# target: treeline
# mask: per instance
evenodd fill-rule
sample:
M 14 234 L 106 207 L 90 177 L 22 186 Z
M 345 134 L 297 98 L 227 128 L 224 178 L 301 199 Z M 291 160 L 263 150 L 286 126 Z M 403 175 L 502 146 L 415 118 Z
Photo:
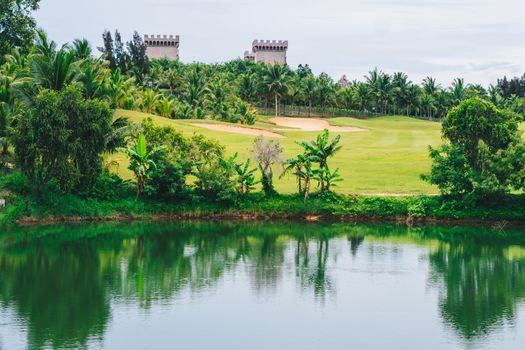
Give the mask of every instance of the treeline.
M 497 106 L 523 115 L 525 110 L 525 78 L 500 79 L 497 83 L 486 88 L 478 84 L 468 84 L 461 78 L 454 79 L 450 86 L 444 87 L 437 83 L 436 78 L 428 77 L 419 84 L 412 82 L 405 73 L 398 72 L 391 75 L 376 69 L 372 70 L 360 81 L 335 81 L 325 73 L 315 76 L 308 65 L 299 65 L 297 69 L 286 66 L 257 64 L 249 61 L 235 60 L 220 64 L 183 63 L 164 59 L 148 62 L 141 38 L 135 33 L 133 41 L 127 44 L 128 50 L 124 50 L 120 34 L 117 30 L 113 39 L 109 31 L 103 34 L 104 46 L 101 50 L 110 67 L 134 78 L 136 83 L 152 91 L 149 106 L 121 102 L 123 107 L 139 109 L 175 118 L 209 118 L 235 122 L 251 123 L 253 119 L 245 102 L 268 110 L 272 107 L 274 114 L 280 114 L 285 104 L 288 112 L 294 114 L 294 110 L 306 111 L 311 115 L 314 110 L 325 112 L 330 109 L 338 109 L 361 115 L 394 114 L 442 119 L 450 109 L 467 99 L 477 97 L 490 101 Z M 141 55 L 138 59 L 137 52 Z

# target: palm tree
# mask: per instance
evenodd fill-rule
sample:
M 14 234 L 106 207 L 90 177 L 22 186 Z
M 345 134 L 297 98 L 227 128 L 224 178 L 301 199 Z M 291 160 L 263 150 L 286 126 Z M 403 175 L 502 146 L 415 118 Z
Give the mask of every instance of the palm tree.
M 288 71 L 284 65 L 275 64 L 273 65 L 268 65 L 263 78 L 263 83 L 270 95 L 274 96 L 275 108 L 275 116 L 279 116 L 279 100 L 282 96 L 286 94 L 288 89 Z
M 2 145 L 2 149 L 1 153 L 6 156 L 9 152 L 9 145 L 8 141 L 7 134 L 8 127 L 14 115 L 14 111 L 13 111 L 15 102 L 14 97 L 11 92 L 11 79 L 0 72 L 0 145 Z
M 397 113 L 401 106 L 406 104 L 406 99 L 408 87 L 409 87 L 411 83 L 408 79 L 408 77 L 406 74 L 399 72 L 395 72 L 392 78 L 392 84 L 393 88 L 392 93 L 395 103 L 395 113 Z
M 159 80 L 160 85 L 169 89 L 171 95 L 180 92 L 184 85 L 184 81 L 179 72 L 174 68 L 170 68 L 163 72 Z
M 83 60 L 91 58 L 92 53 L 92 49 L 90 44 L 88 40 L 84 38 L 82 39 L 75 39 L 73 42 L 72 47 L 72 51 L 77 59 L 79 60 Z
M 466 91 L 464 80 L 465 79 L 459 78 L 454 79 L 454 80 L 450 89 L 451 91 L 451 97 L 454 104 L 455 105 L 459 104 L 459 103 L 465 99 Z
M 155 91 L 150 89 L 145 89 L 147 90 L 142 91 L 140 102 L 141 108 L 142 106 L 142 111 L 149 113 L 151 113 L 155 111 L 157 107 L 159 102 L 163 96 Z
M 364 111 L 364 110 L 369 108 L 368 107 L 371 97 L 370 94 L 370 90 L 366 83 L 361 82 L 357 82 L 357 83 L 352 86 L 354 86 L 353 90 L 355 95 L 356 101 L 360 107 L 360 109 Z
M 165 97 L 161 97 L 157 103 L 157 107 L 156 110 L 160 116 L 170 118 L 172 118 L 175 111 L 176 102 L 173 100 L 169 98 Z
M 390 101 L 392 96 L 392 92 L 393 88 L 391 82 L 391 77 L 387 74 L 381 73 L 377 82 L 375 86 L 376 95 L 378 104 L 380 107 L 382 113 L 387 113 L 388 104 Z
M 432 119 L 433 115 L 433 111 L 435 110 L 434 99 L 431 95 L 425 92 L 424 92 L 421 97 L 420 101 L 422 110 L 425 110 L 426 114 L 428 118 Z
M 104 85 L 107 78 L 109 74 L 107 69 L 103 68 L 99 61 L 94 61 L 86 60 L 81 64 L 80 69 L 80 73 L 78 79 L 82 84 L 84 88 L 84 93 L 85 97 L 89 99 L 98 98 L 102 98 L 104 94 Z
M 57 51 L 57 44 L 53 41 L 48 39 L 46 33 L 42 30 L 37 30 L 36 41 L 34 49 L 34 53 L 36 54 L 50 57 L 52 55 Z M 65 49 L 65 46 L 61 47 Z
M 135 88 L 135 82 L 134 78 L 128 78 L 126 75 L 122 74 L 119 67 L 112 72 L 107 80 L 104 85 L 104 95 L 109 101 L 110 106 L 113 108 L 120 108 L 123 106 L 126 96 L 132 93 Z
M 322 73 L 319 77 L 317 81 L 317 94 L 318 100 L 321 105 L 324 114 L 326 111 L 326 106 L 333 100 L 334 94 L 334 86 L 333 82 L 329 76 L 324 73 Z
M 299 154 L 296 158 L 290 158 L 284 162 L 284 169 L 282 175 L 281 173 L 281 178 L 288 173 L 291 172 L 296 176 L 298 193 L 301 194 L 303 191 L 303 169 L 306 163 L 311 161 L 307 156 L 303 154 Z
M 424 92 L 432 97 L 435 97 L 437 93 L 438 93 L 440 89 L 440 85 L 436 83 L 436 79 L 431 77 L 427 77 L 423 79 L 423 90 Z
M 245 101 L 252 102 L 255 98 L 257 94 L 257 90 L 256 81 L 255 75 L 251 74 L 242 74 L 239 79 L 238 89 L 239 97 Z
M 306 97 L 308 101 L 308 105 L 309 115 L 310 117 L 312 113 L 312 105 L 317 93 L 317 87 L 316 80 L 313 76 L 309 75 L 304 79 L 303 80 L 303 84 L 302 88 Z
M 156 168 L 156 164 L 153 159 L 153 158 L 166 147 L 163 146 L 154 148 L 148 152 L 146 142 L 145 134 L 140 134 L 134 147 L 132 148 L 126 148 L 118 147 L 117 151 L 124 153 L 130 158 L 130 164 L 129 169 L 133 171 L 137 180 L 137 198 L 144 193 L 145 180 L 148 173 L 151 168 Z

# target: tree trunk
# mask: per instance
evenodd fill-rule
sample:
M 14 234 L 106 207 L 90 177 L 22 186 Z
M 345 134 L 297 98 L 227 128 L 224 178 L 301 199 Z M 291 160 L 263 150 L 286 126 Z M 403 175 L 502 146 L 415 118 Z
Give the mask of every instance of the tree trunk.
M 278 97 L 276 93 L 275 96 L 275 116 L 278 116 Z
M 308 178 L 305 178 L 305 183 L 304 198 L 304 202 L 305 204 L 308 200 L 310 188 L 310 178 L 306 177 Z

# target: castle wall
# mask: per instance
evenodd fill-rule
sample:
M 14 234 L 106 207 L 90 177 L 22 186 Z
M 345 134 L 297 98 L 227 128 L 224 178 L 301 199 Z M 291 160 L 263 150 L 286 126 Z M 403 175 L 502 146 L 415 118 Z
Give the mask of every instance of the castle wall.
M 286 51 L 256 51 L 255 54 L 255 62 L 260 62 L 268 64 L 286 64 Z
M 147 56 L 151 59 L 155 59 L 166 58 L 172 60 L 178 60 L 179 58 L 179 50 L 177 47 L 171 46 L 147 46 L 146 51 Z

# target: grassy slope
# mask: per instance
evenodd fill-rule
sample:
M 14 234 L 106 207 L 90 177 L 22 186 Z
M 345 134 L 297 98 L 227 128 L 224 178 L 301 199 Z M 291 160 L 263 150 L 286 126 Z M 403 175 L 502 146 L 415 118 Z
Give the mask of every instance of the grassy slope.
M 422 121 L 404 117 L 381 117 L 376 119 L 362 120 L 351 118 L 338 118 L 330 119 L 331 124 L 341 126 L 355 126 L 368 129 L 368 132 L 352 133 L 341 133 L 343 149 L 331 162 L 333 168 L 339 167 L 344 180 L 339 185 L 338 191 L 342 193 L 375 194 L 435 194 L 437 190 L 420 180 L 419 175 L 429 170 L 428 145 L 438 145 L 440 141 L 440 123 Z M 138 112 L 119 110 L 115 115 L 128 117 L 131 121 L 139 122 L 146 117 L 151 116 L 157 125 L 169 125 L 182 132 L 189 134 L 197 132 L 216 139 L 227 146 L 228 155 L 237 152 L 241 158 L 247 158 L 251 156 L 253 137 L 244 135 L 214 131 L 190 125 L 189 121 L 173 120 Z M 301 151 L 294 141 L 314 139 L 318 132 L 305 132 L 293 130 L 273 130 L 273 125 L 268 122 L 266 117 L 261 117 L 254 127 L 275 131 L 287 137 L 279 140 L 285 149 L 285 157 L 292 157 Z M 282 179 L 276 179 L 276 186 L 279 192 L 292 193 L 295 189 L 294 177 L 288 176 Z M 126 169 L 127 163 L 122 155 L 115 155 L 111 159 L 120 161 L 119 172 L 126 177 L 132 176 Z

